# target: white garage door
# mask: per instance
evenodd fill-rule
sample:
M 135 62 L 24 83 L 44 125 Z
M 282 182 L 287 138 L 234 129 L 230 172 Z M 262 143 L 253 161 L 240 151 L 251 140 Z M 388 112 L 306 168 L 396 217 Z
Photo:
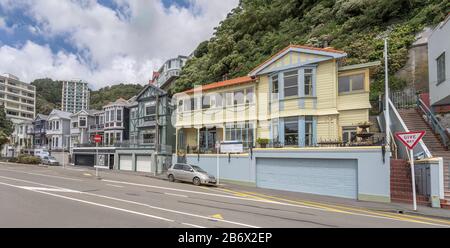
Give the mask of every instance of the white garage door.
M 338 160 L 316 159 L 265 159 L 257 159 L 257 187 L 300 192 L 357 199 L 357 160 Z
M 140 172 L 152 172 L 151 161 L 151 156 L 136 156 L 136 170 Z
M 119 155 L 119 169 L 122 170 L 127 171 L 131 171 L 133 170 L 132 165 L 132 156 L 130 155 Z

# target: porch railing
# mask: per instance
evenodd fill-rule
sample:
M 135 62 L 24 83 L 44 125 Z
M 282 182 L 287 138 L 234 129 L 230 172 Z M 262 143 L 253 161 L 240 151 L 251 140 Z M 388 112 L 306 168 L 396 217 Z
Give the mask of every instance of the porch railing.
M 417 104 L 418 108 L 422 114 L 426 116 L 426 117 L 425 121 L 428 123 L 435 134 L 439 135 L 441 143 L 448 149 L 450 146 L 450 137 L 446 130 L 440 123 L 435 116 L 426 105 L 420 98 L 417 98 Z

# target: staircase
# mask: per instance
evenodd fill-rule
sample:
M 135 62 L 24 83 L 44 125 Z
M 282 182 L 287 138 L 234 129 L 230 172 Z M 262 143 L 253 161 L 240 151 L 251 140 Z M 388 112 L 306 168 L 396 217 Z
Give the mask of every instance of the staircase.
M 445 197 L 446 201 L 444 201 L 442 205 L 446 208 L 450 208 L 450 173 L 449 175 L 450 152 L 444 147 L 439 138 L 439 136 L 435 135 L 430 127 L 419 112 L 414 108 L 408 109 L 398 109 L 399 113 L 409 130 L 412 131 L 425 130 L 426 134 L 423 138 L 424 142 L 434 157 L 442 157 L 444 161 L 444 183 Z
M 391 176 L 390 180 L 391 196 L 391 200 L 394 202 L 408 203 L 412 203 L 413 199 L 411 180 L 411 172 L 409 162 L 401 159 L 391 159 L 390 166 L 391 164 Z M 417 204 L 422 205 L 430 206 L 429 198 L 425 196 L 421 195 L 416 195 Z

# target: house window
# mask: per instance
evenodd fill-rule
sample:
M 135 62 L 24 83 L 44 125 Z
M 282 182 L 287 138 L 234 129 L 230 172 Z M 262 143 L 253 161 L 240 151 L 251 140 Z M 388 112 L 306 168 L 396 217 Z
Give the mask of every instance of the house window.
M 86 117 L 80 117 L 79 122 L 79 124 L 80 128 L 84 128 L 88 126 L 87 125 Z
M 115 121 L 115 112 L 116 111 L 112 110 L 110 112 L 110 120 L 111 122 Z
M 356 127 L 343 127 L 342 130 L 342 139 L 343 143 L 347 144 L 348 143 L 354 142 L 356 139 L 357 130 Z
M 356 74 L 358 75 L 343 76 L 339 77 L 339 93 L 348 93 L 362 91 L 364 90 L 364 74 Z
M 207 109 L 211 108 L 211 97 L 209 96 L 203 96 L 202 99 L 202 109 Z
M 119 109 L 117 111 L 117 121 L 122 121 L 122 111 L 123 110 Z
M 312 96 L 313 94 L 313 70 L 311 69 L 305 69 L 304 72 L 304 95 L 307 96 Z
M 253 88 L 247 88 L 246 91 L 246 104 L 250 104 L 253 103 L 254 99 L 254 93 Z
M 59 121 L 56 121 L 56 130 L 59 130 Z
M 178 112 L 181 112 L 183 109 L 183 105 L 184 101 L 183 100 L 179 100 L 178 103 Z
M 437 84 L 439 84 L 445 81 L 446 80 L 445 63 L 445 52 L 444 52 L 436 59 L 437 65 Z
M 72 128 L 77 128 L 78 126 L 78 122 L 73 122 L 72 124 Z
M 219 108 L 217 107 L 222 107 L 223 105 L 223 97 L 221 93 L 216 93 L 213 97 L 214 101 L 213 99 L 214 104 L 211 105 L 215 107 Z
M 235 91 L 234 94 L 234 105 L 240 105 L 244 104 L 244 91 L 242 90 L 238 91 Z
M 313 144 L 313 117 L 309 116 L 306 116 L 305 119 L 305 146 L 312 146 Z
M 115 141 L 117 142 L 121 142 L 121 133 L 116 133 Z
M 299 129 L 298 118 L 296 117 L 288 117 L 290 118 L 285 118 L 284 121 L 285 145 L 287 146 L 291 146 L 298 145 L 298 133 Z
M 146 116 L 155 115 L 156 113 L 156 109 L 155 102 L 153 101 L 151 102 L 146 104 L 145 109 L 145 114 Z
M 298 96 L 298 72 L 296 69 L 295 71 L 287 72 L 284 73 L 284 96 L 287 97 L 294 96 Z
M 272 75 L 272 99 L 278 99 L 279 91 L 279 84 L 278 75 L 274 75 L 273 77 Z
M 226 128 L 225 132 L 226 136 L 225 139 L 228 141 L 239 141 L 243 142 L 243 147 L 248 148 L 253 145 L 254 133 L 254 129 L 253 124 L 252 124 L 248 122 L 243 122 L 245 123 L 230 123 L 226 124 Z
M 272 122 L 272 142 L 274 143 L 278 143 L 279 141 L 279 119 L 273 119 Z
M 155 142 L 155 133 L 147 133 L 143 134 L 143 144 L 154 144 Z
M 233 104 L 233 93 L 228 93 L 230 92 L 224 94 L 226 94 L 226 105 L 228 106 L 232 106 Z

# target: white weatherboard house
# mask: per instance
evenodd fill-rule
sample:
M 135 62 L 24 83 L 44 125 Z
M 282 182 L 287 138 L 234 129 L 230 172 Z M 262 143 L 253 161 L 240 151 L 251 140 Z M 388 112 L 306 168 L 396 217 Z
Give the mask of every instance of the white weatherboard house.
M 48 128 L 46 133 L 50 150 L 59 150 L 68 149 L 70 144 L 70 129 L 71 113 L 58 110 L 53 110 L 50 114 L 48 118 Z
M 437 112 L 444 107 L 445 111 L 450 111 L 450 38 L 450 13 L 446 19 L 437 26 L 429 38 L 428 46 L 429 74 L 430 104 L 434 107 Z

